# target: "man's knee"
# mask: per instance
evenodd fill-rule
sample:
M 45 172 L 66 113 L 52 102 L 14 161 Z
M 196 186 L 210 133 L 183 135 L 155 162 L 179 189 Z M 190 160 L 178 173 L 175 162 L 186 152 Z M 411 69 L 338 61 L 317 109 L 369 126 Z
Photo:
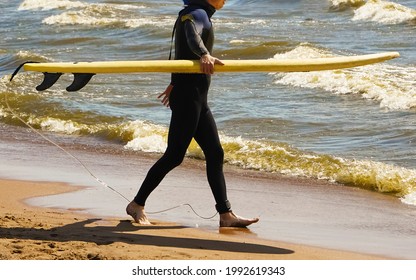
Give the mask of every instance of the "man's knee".
M 171 169 L 172 169 L 180 165 L 183 161 L 185 154 L 186 153 L 175 151 L 167 151 L 164 155 L 164 159 L 166 163 L 170 165 Z

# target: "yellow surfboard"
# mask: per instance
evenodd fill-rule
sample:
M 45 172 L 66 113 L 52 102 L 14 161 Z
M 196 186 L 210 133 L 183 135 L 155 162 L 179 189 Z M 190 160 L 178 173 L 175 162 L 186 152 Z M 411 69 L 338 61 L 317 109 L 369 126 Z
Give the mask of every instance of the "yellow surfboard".
M 399 53 L 395 52 L 388 52 L 375 54 L 352 56 L 345 56 L 324 58 L 308 59 L 285 59 L 279 60 L 275 59 L 259 60 L 223 60 L 224 65 L 215 65 L 215 72 L 294 72 L 317 71 L 356 67 L 379 62 L 399 57 Z M 24 65 L 24 71 L 32 71 L 56 73 L 114 73 L 153 72 L 182 73 L 200 73 L 200 68 L 199 61 L 185 60 L 144 60 L 140 61 L 108 61 L 86 62 L 37 63 L 29 63 Z
M 66 89 L 72 91 L 78 90 L 87 84 L 93 75 L 105 73 L 128 73 L 149 72 L 172 73 L 201 73 L 199 61 L 187 60 L 143 60 L 141 61 L 108 61 L 86 62 L 33 63 L 27 63 L 23 66 L 25 71 L 32 71 L 43 72 L 45 76 L 44 82 L 36 88 L 39 90 L 45 90 L 54 84 L 63 73 L 73 73 L 75 76 L 74 83 Z M 386 61 L 400 56 L 398 52 L 386 52 L 373 54 L 352 56 L 345 56 L 310 59 L 282 59 L 246 60 L 221 60 L 225 65 L 215 65 L 215 72 L 301 72 L 330 70 L 356 67 Z

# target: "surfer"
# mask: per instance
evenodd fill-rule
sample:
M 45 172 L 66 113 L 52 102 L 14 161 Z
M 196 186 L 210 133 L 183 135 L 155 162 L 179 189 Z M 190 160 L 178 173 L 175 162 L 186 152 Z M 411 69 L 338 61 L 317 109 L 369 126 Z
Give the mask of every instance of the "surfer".
M 159 184 L 167 173 L 182 163 L 190 142 L 194 138 L 203 151 L 206 159 L 206 166 L 208 181 L 216 202 L 215 206 L 220 216 L 220 227 L 244 227 L 257 222 L 259 218 L 249 219 L 238 216 L 232 212 L 230 203 L 227 197 L 226 185 L 223 172 L 224 152 L 220 142 L 215 122 L 207 102 L 208 91 L 215 64 L 223 64 L 219 59 L 211 55 L 213 46 L 214 36 L 212 24 L 210 19 L 213 14 L 224 6 L 226 0 L 184 0 L 185 8 L 180 12 L 174 28 L 175 40 L 175 59 L 181 59 L 200 60 L 202 74 L 172 74 L 170 84 L 158 98 L 162 98 L 162 103 L 171 108 L 172 113 L 168 137 L 168 146 L 163 156 L 152 166 L 133 201 L 128 204 L 126 211 L 139 224 L 150 224 L 144 209 L 145 203 L 149 195 Z

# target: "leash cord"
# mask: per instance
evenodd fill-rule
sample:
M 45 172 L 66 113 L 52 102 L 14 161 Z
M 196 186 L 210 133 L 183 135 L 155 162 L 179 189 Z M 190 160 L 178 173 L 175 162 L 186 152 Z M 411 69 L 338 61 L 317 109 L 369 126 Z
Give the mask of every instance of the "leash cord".
M 28 127 L 34 132 L 45 140 L 59 149 L 65 153 L 79 163 L 97 182 L 104 186 L 108 188 L 119 195 L 127 201 L 130 202 L 125 196 L 94 175 L 92 171 L 77 157 L 43 134 L 37 130 L 31 125 L 24 120 L 14 112 L 14 111 L 11 107 L 8 101 L 8 94 L 6 91 L 5 96 L 5 102 L 8 109 L 12 114 L 15 117 Z
M 185 204 L 181 204 L 164 210 L 154 212 L 150 212 L 146 211 L 147 213 L 152 214 L 156 214 L 165 212 L 176 209 L 177 208 L 184 206 L 188 206 L 196 216 L 200 217 L 199 218 L 208 220 L 214 218 L 217 214 L 219 212 L 217 212 L 213 215 L 210 217 L 206 217 L 202 216 L 196 212 L 192 206 L 190 204 L 186 203 Z

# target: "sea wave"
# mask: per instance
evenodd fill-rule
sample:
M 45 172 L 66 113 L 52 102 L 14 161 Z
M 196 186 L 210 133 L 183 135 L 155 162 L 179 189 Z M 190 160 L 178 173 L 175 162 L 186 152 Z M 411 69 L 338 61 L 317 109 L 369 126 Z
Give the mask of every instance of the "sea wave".
M 41 62 L 45 62 L 50 61 L 50 59 L 43 55 L 33 52 L 25 50 L 19 50 L 15 55 L 16 60 L 25 60 L 23 61 L 31 60 L 35 60 Z
M 380 23 L 385 24 L 398 24 L 416 22 L 416 10 L 407 7 L 397 3 L 380 0 L 368 0 L 365 4 L 361 6 L 356 10 L 355 9 L 353 20 L 356 21 L 371 21 Z
M 335 11 L 343 11 L 351 8 L 355 8 L 363 6 L 366 2 L 365 0 L 331 0 L 330 3 L 330 10 Z
M 298 149 L 285 143 L 263 140 L 252 140 L 241 137 L 232 137 L 221 134 L 221 139 L 225 153 L 225 161 L 229 164 L 248 169 L 260 170 L 266 172 L 320 179 L 379 192 L 397 195 L 409 204 L 416 191 L 416 170 L 409 169 L 389 164 L 367 160 L 348 159 L 325 154 L 320 154 Z M 119 117 L 111 117 L 92 112 L 83 112 L 69 110 L 56 103 L 49 101 L 47 97 L 40 94 L 22 94 L 17 90 L 13 91 L 8 86 L 6 77 L 0 81 L 0 120 L 11 125 L 22 125 L 7 108 L 3 101 L 7 91 L 9 102 L 15 113 L 32 126 L 40 130 L 73 135 L 86 135 L 100 138 L 110 142 L 121 143 L 126 150 L 159 153 L 163 153 L 166 148 L 166 143 L 168 131 L 167 127 L 142 120 L 129 120 Z M 204 158 L 203 153 L 196 143 L 192 142 L 187 152 L 187 156 L 200 159 Z M 25 79 L 20 74 L 21 83 Z
M 402 197 L 401 200 L 404 203 L 410 205 L 416 205 L 416 191 L 412 192 Z
M 137 18 L 137 15 L 133 14 L 127 15 L 122 15 L 122 12 L 118 12 L 114 11 L 114 8 L 111 8 L 111 12 L 107 13 L 108 7 L 102 6 L 89 6 L 84 9 L 79 11 L 69 11 L 56 15 L 54 15 L 46 18 L 41 22 L 48 25 L 73 25 L 96 26 L 115 26 L 129 28 L 137 28 L 143 26 L 168 26 L 172 25 L 173 19 L 172 17 L 157 16 Z
M 155 16 L 151 17 L 143 17 L 138 15 L 137 11 L 147 8 L 142 5 L 108 3 L 90 3 L 78 1 L 58 0 L 58 1 L 36 0 L 26 0 L 19 6 L 18 10 L 60 10 L 64 9 L 65 11 L 61 13 L 49 16 L 43 19 L 42 23 L 49 25 L 74 25 L 97 26 L 115 26 L 131 28 L 135 28 L 146 25 L 155 25 L 159 26 L 163 25 L 172 24 L 172 18 L 170 17 Z
M 105 4 L 91 4 L 85 6 L 81 9 L 66 11 L 60 14 L 50 16 L 41 21 L 45 24 L 50 25 L 76 25 L 99 26 L 116 26 L 134 28 L 146 25 L 153 25 L 156 23 L 159 25 L 167 22 L 171 25 L 171 18 L 151 17 L 139 17 L 134 11 L 138 9 L 137 5 L 132 8 L 123 5 Z
M 77 8 L 84 7 L 88 4 L 80 1 L 60 0 L 49 1 L 51 0 L 24 0 L 20 5 L 18 9 L 19 10 L 43 10 L 64 9 Z
M 46 62 L 51 61 L 46 57 L 45 56 L 29 51 L 25 51 L 21 50 L 16 53 L 12 53 L 4 52 L 4 54 L 0 54 L 0 72 L 11 72 L 18 66 L 22 63 L 25 62 L 29 61 Z
M 388 63 L 381 63 L 348 69 L 343 69 L 328 71 L 297 73 L 275 73 L 275 84 L 289 85 L 297 87 L 321 89 L 336 94 L 356 94 L 362 96 L 362 98 L 376 101 L 380 103 L 380 107 L 389 110 L 408 110 L 416 107 L 416 67 L 410 66 L 399 66 Z M 301 44 L 291 51 L 284 53 L 275 55 L 274 59 L 297 58 L 316 58 L 338 56 L 335 53 L 309 44 Z

